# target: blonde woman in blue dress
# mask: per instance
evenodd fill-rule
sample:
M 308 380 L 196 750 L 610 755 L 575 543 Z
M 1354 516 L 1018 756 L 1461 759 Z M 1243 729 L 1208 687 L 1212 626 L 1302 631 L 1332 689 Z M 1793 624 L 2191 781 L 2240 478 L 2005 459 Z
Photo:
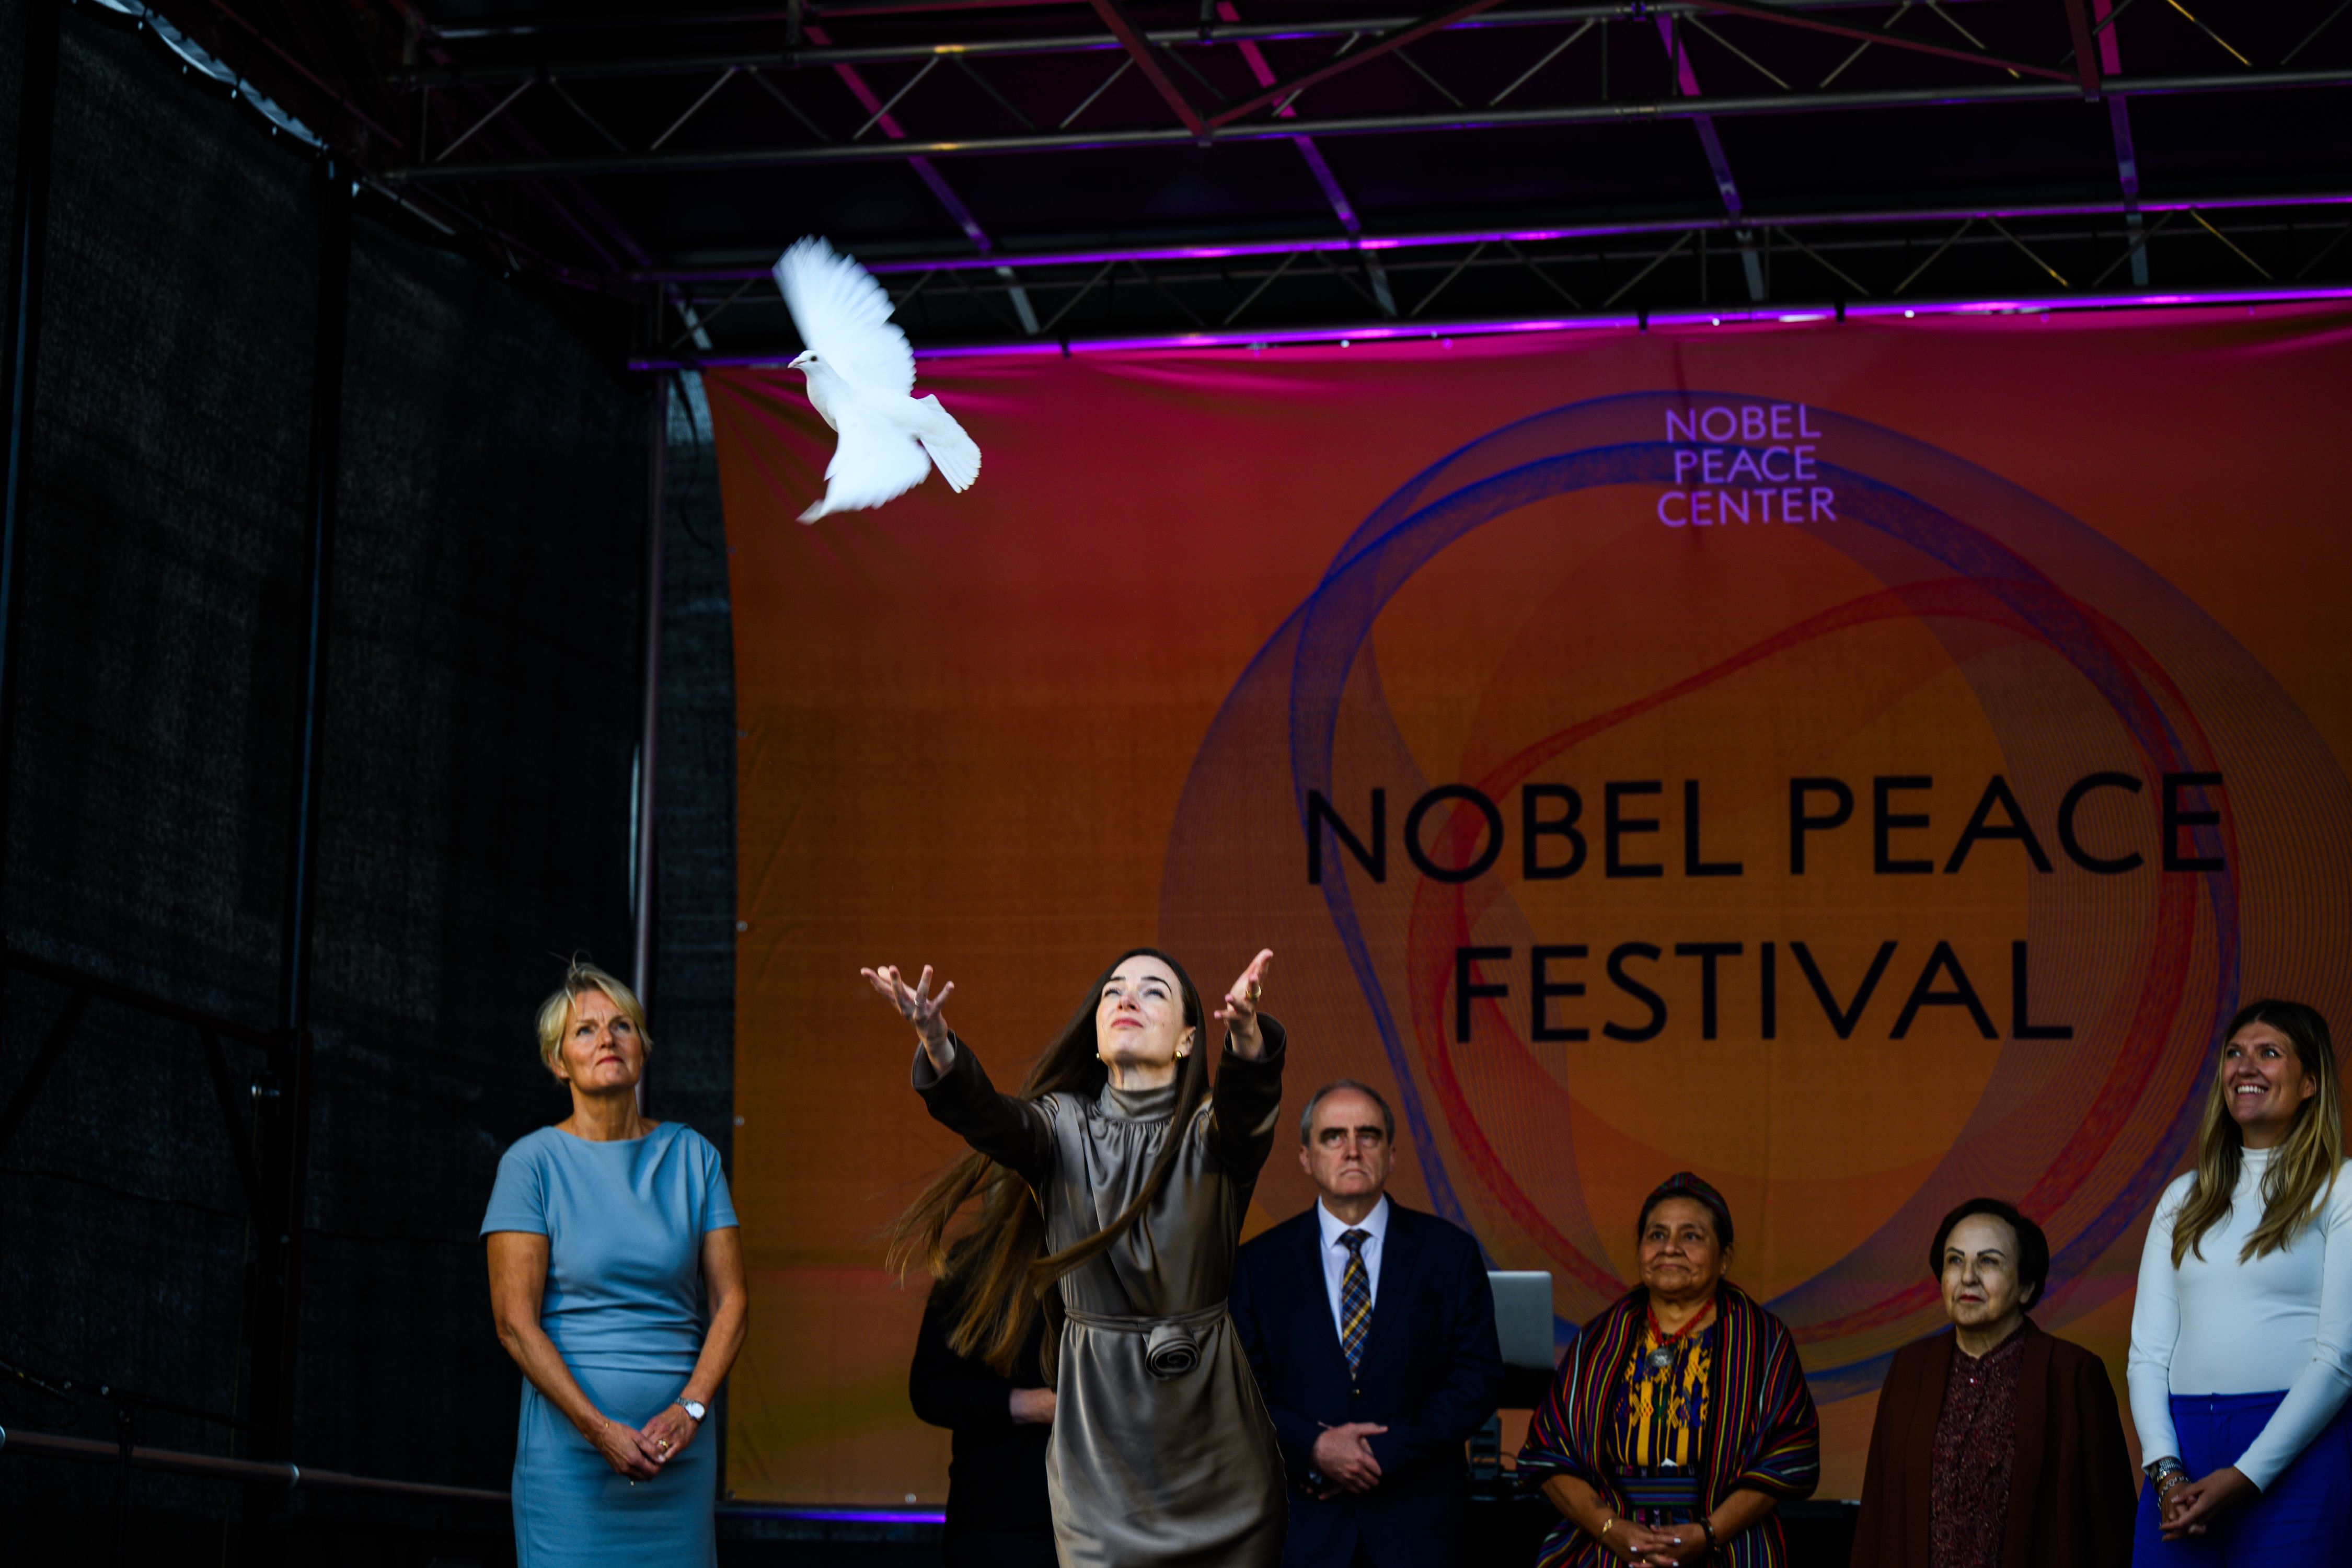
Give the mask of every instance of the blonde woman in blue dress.
M 746 1333 L 747 1300 L 738 1225 L 716 1148 L 683 1124 L 646 1120 L 635 1096 L 650 1046 L 642 1008 L 628 986 L 597 968 L 576 962 L 537 1018 L 541 1061 L 571 1092 L 572 1114 L 520 1140 L 504 1154 L 484 1223 L 493 1310 L 499 1339 L 525 1374 L 512 1486 L 518 1568 L 715 1563 L 716 1442 L 697 1439 Z

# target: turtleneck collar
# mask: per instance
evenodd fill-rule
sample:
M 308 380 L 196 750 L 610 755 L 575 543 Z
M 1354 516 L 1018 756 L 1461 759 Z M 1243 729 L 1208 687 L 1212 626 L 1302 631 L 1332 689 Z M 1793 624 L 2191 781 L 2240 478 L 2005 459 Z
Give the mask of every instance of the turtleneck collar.
M 1107 1116 L 1137 1121 L 1163 1120 L 1172 1115 L 1178 1094 L 1177 1083 L 1171 1079 L 1170 1083 L 1158 1089 L 1133 1090 L 1118 1089 L 1106 1082 L 1098 1100 L 1098 1109 Z

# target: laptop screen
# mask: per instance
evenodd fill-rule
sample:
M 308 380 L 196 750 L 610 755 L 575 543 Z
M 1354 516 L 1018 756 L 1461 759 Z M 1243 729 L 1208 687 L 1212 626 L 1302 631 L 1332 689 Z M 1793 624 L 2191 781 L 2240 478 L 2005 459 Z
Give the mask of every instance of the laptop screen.
M 1541 1271 L 1488 1271 L 1495 1305 L 1496 1319 L 1502 1360 L 1507 1367 L 1539 1369 L 1548 1373 L 1554 1368 L 1552 1274 Z

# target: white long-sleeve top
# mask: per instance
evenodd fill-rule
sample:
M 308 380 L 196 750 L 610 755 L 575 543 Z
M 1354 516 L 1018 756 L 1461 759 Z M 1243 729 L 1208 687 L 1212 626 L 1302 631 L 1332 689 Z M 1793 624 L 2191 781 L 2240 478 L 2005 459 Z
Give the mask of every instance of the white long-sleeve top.
M 2321 1210 L 2286 1247 L 2241 1264 L 2240 1252 L 2263 1215 L 2262 1184 L 2273 1151 L 2245 1150 L 2228 1216 L 2206 1233 L 2177 1270 L 2171 1261 L 2174 1220 L 2190 1188 L 2193 1173 L 2176 1178 L 2160 1198 L 2145 1243 L 2132 1324 L 2126 1383 L 2145 1461 L 2179 1454 L 2168 1396 L 2285 1392 L 2285 1398 L 2234 1467 L 2264 1490 L 2352 1395 L 2352 1177 L 2341 1172 Z

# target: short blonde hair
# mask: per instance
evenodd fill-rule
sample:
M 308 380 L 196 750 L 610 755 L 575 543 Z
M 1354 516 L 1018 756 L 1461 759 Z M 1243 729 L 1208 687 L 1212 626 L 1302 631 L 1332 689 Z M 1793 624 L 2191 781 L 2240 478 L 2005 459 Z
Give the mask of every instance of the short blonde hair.
M 542 1003 L 537 1014 L 536 1029 L 542 1064 L 552 1069 L 578 998 L 591 991 L 602 992 L 633 1026 L 648 1058 L 653 1047 L 644 1011 L 634 991 L 618 978 L 577 957 L 570 962 L 562 985 Z

